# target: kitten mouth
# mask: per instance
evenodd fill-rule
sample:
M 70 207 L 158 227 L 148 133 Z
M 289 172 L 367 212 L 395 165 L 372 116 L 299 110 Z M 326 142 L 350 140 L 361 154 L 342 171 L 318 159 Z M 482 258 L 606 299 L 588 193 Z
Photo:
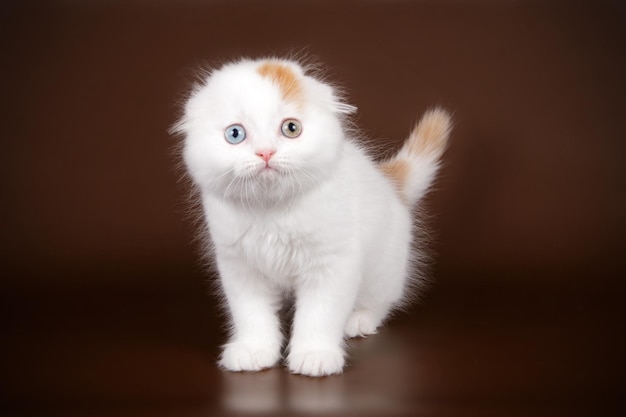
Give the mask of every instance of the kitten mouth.
M 274 167 L 268 164 L 266 164 L 266 165 L 262 167 L 257 171 L 257 175 L 258 175 L 265 178 L 269 176 L 273 176 L 278 174 L 278 170 Z
M 260 174 L 278 173 L 279 171 L 278 167 L 274 164 L 270 164 L 270 162 L 266 162 L 264 166 L 259 167 L 258 172 Z

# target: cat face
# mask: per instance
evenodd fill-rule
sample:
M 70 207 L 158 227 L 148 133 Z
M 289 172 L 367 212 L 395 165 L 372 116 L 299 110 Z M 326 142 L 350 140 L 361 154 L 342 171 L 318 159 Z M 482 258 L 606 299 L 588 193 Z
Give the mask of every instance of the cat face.
M 329 178 L 338 159 L 344 139 L 340 115 L 354 109 L 340 103 L 331 87 L 305 74 L 300 66 L 290 61 L 263 60 L 259 61 L 243 61 L 227 65 L 211 74 L 203 85 L 197 88 L 187 103 L 184 117 L 178 128 L 186 134 L 184 153 L 184 160 L 193 179 L 204 193 L 211 193 L 221 198 L 249 206 L 263 206 L 289 200 L 318 186 Z

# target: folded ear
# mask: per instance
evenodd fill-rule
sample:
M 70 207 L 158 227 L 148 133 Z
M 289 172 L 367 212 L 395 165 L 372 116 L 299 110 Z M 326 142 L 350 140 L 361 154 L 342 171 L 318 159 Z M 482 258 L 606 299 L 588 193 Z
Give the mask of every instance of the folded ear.
M 339 87 L 335 87 L 331 85 L 325 84 L 321 84 L 327 88 L 328 102 L 332 110 L 335 114 L 342 115 L 350 115 L 356 113 L 357 107 L 347 103 L 345 97 L 343 93 Z
M 307 76 L 307 85 L 313 99 L 315 101 L 320 105 L 330 110 L 337 115 L 349 115 L 354 113 L 357 111 L 357 107 L 346 103 L 340 89 L 332 86 L 312 77 Z
M 337 99 L 334 104 L 335 108 L 335 112 L 338 114 L 349 115 L 356 113 L 358 109 L 357 107 L 343 102 L 338 99 Z

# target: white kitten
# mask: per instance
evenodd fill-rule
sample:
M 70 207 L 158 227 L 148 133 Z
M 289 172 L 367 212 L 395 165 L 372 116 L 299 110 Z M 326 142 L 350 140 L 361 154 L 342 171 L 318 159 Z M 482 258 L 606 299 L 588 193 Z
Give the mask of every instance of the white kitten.
M 333 88 L 312 76 L 296 62 L 278 59 L 244 60 L 226 65 L 210 74 L 202 85 L 197 86 L 185 106 L 184 116 L 174 129 L 185 134 L 184 161 L 200 193 L 228 310 L 232 320 L 232 335 L 221 356 L 220 365 L 231 371 L 255 371 L 274 366 L 281 360 L 283 337 L 278 315 L 284 295 L 295 295 L 295 310 L 286 366 L 294 373 L 317 376 L 341 373 L 344 365 L 343 338 L 373 334 L 392 309 L 400 304 L 407 292 L 412 254 L 413 226 L 412 210 L 432 183 L 449 134 L 451 118 L 442 110 L 432 110 L 426 113 L 403 147 L 395 157 L 378 165 L 346 132 L 343 119 L 356 108 L 343 103 Z

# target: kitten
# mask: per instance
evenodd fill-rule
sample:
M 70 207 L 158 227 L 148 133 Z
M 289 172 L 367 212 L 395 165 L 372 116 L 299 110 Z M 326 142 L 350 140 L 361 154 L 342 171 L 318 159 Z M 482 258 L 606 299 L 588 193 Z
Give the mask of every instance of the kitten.
M 232 333 L 218 364 L 230 371 L 256 371 L 278 365 L 284 341 L 278 315 L 284 295 L 295 296 L 295 310 L 286 363 L 292 373 L 319 376 L 341 373 L 345 363 L 344 338 L 373 334 L 392 310 L 406 298 L 411 271 L 413 224 L 412 211 L 433 181 L 450 132 L 450 116 L 439 108 L 426 113 L 397 155 L 377 165 L 346 129 L 347 116 L 357 109 L 344 103 L 336 90 L 295 62 L 281 59 L 243 60 L 216 69 L 193 91 L 185 106 L 184 115 L 174 130 L 185 135 L 183 157 L 189 173 L 200 194 L 228 312 L 232 322 Z

